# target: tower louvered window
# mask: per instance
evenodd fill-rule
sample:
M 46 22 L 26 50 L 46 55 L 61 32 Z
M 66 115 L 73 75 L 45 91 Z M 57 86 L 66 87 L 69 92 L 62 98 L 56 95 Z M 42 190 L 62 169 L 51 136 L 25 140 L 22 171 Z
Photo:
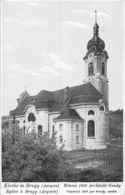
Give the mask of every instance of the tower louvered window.
M 94 74 L 94 69 L 93 62 L 92 62 L 88 64 L 88 75 L 90 75 Z
M 105 64 L 106 63 L 102 62 L 102 74 L 105 75 Z

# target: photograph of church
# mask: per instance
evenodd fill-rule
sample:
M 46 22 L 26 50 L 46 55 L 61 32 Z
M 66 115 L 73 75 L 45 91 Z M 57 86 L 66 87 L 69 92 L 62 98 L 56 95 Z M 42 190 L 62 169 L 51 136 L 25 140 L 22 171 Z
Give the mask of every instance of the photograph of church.
M 3 2 L 2 9 L 2 70 L 2 102 L 1 106 L 2 110 L 1 125 L 2 176 L 2 186 L 1 190 L 2 194 L 13 193 L 14 188 L 5 187 L 4 182 L 26 182 L 26 185 L 35 185 L 34 182 L 38 182 L 41 186 L 36 193 L 52 193 L 53 187 L 42 189 L 44 182 L 75 182 L 74 185 L 80 185 L 76 182 L 123 182 L 123 103 L 122 68 L 123 42 L 122 38 L 123 22 L 122 3 L 118 2 L 74 1 L 58 1 L 20 0 L 16 1 L 8 0 Z M 76 189 L 80 193 L 84 193 L 83 189 L 75 188 L 69 192 L 74 194 Z M 22 187 L 22 194 L 31 193 L 30 188 L 25 189 Z M 68 187 L 64 187 L 59 194 L 66 194 Z M 105 194 L 113 192 L 107 189 L 102 189 Z M 99 192 L 97 187 L 94 193 Z M 119 194 L 121 189 L 119 188 L 117 192 Z
M 97 17 L 95 12 L 95 23 L 93 29 L 93 33 L 92 38 L 88 41 L 87 46 L 87 51 L 83 57 L 83 65 L 86 71 L 86 78 L 84 78 L 84 82 L 81 81 L 79 85 L 71 87 L 67 86 L 65 88 L 54 91 L 48 91 L 44 90 L 40 91 L 37 95 L 30 96 L 26 90 L 23 92 L 17 100 L 18 105 L 15 109 L 10 111 L 11 120 L 15 119 L 19 126 L 22 130 L 24 135 L 32 131 L 42 136 L 45 132 L 49 132 L 50 139 L 56 132 L 57 148 L 61 148 L 63 145 L 63 149 L 67 151 L 82 149 L 82 148 L 91 150 L 96 149 L 105 149 L 109 140 L 109 136 L 108 113 L 109 109 L 108 92 L 109 94 L 108 85 L 108 79 L 107 68 L 108 54 L 105 48 L 105 42 L 100 38 L 99 33 L 99 26 L 97 22 Z

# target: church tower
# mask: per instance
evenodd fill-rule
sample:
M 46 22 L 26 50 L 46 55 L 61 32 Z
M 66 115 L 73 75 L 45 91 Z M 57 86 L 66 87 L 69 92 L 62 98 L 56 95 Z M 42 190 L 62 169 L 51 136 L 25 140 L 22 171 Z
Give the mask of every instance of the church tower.
M 106 110 L 108 110 L 108 85 L 107 70 L 107 66 L 108 54 L 106 50 L 105 49 L 105 44 L 103 40 L 99 37 L 99 26 L 97 22 L 97 13 L 95 10 L 95 23 L 93 29 L 93 35 L 92 39 L 89 40 L 87 46 L 87 52 L 84 58 L 83 58 L 85 62 L 85 67 L 86 73 L 85 71 L 86 77 L 86 81 L 91 83 L 99 92 L 103 94 L 104 99 L 106 107 Z

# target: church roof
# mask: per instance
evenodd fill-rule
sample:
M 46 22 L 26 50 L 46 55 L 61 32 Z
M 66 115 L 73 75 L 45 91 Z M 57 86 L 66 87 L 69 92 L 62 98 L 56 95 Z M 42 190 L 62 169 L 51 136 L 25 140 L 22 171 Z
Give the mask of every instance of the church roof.
M 45 91 L 47 90 L 40 91 L 37 95 L 33 96 L 29 96 L 24 99 L 17 107 L 15 110 L 10 111 L 10 115 L 12 116 L 15 115 L 24 115 L 26 106 L 31 105 L 33 105 L 37 108 L 35 109 L 48 108 L 50 112 L 55 112 L 59 111 L 59 112 L 63 110 L 69 105 L 82 103 L 83 104 L 97 104 L 99 103 L 99 99 L 102 99 L 103 97 L 101 93 L 91 84 L 90 83 L 86 83 L 84 84 L 72 87 L 69 87 L 62 89 L 54 91 Z M 67 99 L 65 99 L 65 94 L 67 90 Z
M 50 91 L 43 90 L 39 92 L 36 96 L 36 100 L 54 100 L 54 97 L 52 92 Z
M 60 115 L 56 118 L 53 120 L 61 120 L 65 119 L 72 120 L 83 120 L 79 115 L 74 109 L 70 109 L 68 108 L 64 110 L 61 114 L 62 115 Z

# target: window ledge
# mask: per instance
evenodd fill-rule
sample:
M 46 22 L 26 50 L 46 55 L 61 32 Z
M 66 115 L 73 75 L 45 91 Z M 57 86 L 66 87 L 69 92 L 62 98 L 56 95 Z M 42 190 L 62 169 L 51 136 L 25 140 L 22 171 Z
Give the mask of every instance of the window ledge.
M 87 137 L 87 139 L 97 139 L 94 137 Z

